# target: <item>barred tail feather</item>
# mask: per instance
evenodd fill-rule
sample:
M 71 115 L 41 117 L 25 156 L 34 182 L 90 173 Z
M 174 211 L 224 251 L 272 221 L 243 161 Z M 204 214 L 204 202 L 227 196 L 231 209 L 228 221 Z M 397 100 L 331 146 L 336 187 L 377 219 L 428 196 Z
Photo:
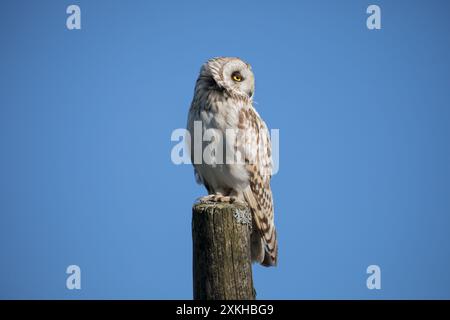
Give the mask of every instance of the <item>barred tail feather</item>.
M 269 222 L 261 207 L 256 200 L 250 188 L 247 188 L 244 192 L 244 197 L 252 212 L 253 220 L 253 229 L 251 241 L 252 260 L 258 262 L 264 266 L 277 266 L 277 260 L 278 248 L 275 227 L 272 220 Z

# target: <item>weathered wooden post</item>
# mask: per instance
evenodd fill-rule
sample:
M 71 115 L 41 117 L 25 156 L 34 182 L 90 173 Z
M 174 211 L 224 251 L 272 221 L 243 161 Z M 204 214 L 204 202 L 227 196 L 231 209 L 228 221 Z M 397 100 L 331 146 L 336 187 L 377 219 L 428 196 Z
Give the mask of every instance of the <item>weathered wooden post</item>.
M 220 300 L 239 299 L 248 300 L 255 299 L 253 284 L 250 247 L 251 221 L 251 214 L 248 208 L 242 204 L 216 203 L 198 203 L 193 206 L 192 225 L 193 251 L 193 289 L 194 299 L 211 300 Z

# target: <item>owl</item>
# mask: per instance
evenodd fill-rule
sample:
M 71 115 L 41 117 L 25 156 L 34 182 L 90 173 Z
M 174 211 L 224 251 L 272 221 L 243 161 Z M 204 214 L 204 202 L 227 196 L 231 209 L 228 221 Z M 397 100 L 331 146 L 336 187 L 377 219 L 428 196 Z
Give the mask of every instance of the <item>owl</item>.
M 209 60 L 202 65 L 195 87 L 193 99 L 189 110 L 187 128 L 192 138 L 195 134 L 198 129 L 203 141 L 191 143 L 189 148 L 197 182 L 203 184 L 208 191 L 208 195 L 200 199 L 201 202 L 240 202 L 246 204 L 252 212 L 251 257 L 253 262 L 257 262 L 265 266 L 275 266 L 277 262 L 277 240 L 274 222 L 274 210 L 270 183 L 272 170 L 271 143 L 267 126 L 253 106 L 254 84 L 254 76 L 250 65 L 238 58 L 230 57 L 217 57 Z

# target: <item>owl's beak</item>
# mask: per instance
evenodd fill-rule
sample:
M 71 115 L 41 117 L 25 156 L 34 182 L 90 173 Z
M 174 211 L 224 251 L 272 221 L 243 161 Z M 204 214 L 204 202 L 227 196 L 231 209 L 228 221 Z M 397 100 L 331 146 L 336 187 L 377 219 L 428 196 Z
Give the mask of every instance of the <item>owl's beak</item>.
M 252 98 L 253 94 L 253 90 L 249 90 L 248 93 L 249 98 Z

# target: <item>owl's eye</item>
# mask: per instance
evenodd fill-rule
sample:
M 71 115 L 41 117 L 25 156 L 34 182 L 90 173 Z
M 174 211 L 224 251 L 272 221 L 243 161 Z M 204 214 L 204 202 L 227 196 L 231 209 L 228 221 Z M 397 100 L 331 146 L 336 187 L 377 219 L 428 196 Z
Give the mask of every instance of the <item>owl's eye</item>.
M 242 75 L 238 72 L 234 72 L 232 75 L 232 79 L 237 82 L 241 82 L 243 79 Z

